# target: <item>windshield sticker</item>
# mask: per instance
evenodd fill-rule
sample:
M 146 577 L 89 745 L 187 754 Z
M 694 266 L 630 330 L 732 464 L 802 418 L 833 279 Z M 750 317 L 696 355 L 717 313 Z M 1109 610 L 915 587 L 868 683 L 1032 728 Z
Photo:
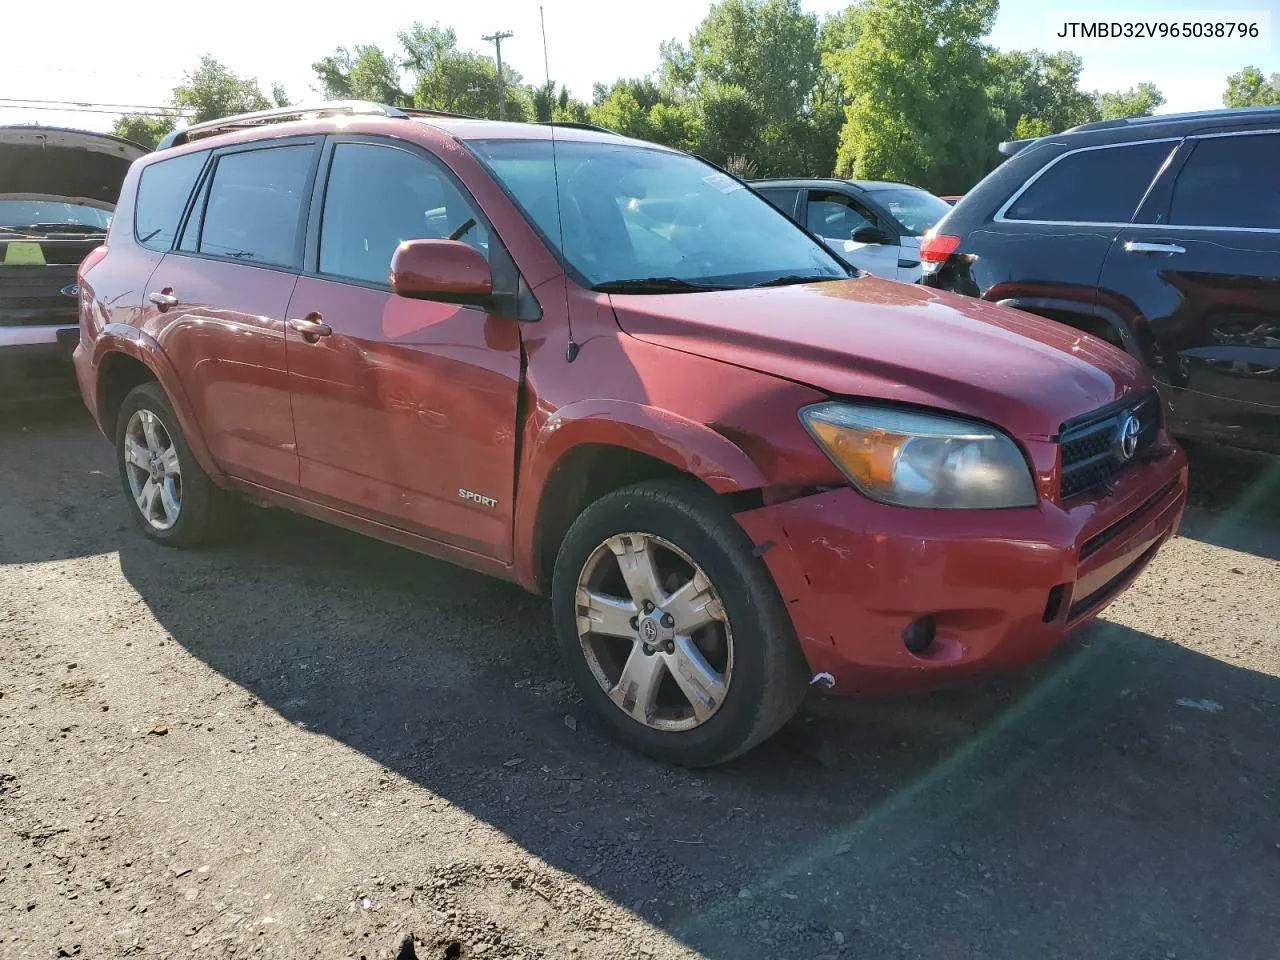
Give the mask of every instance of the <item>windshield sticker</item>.
M 729 193 L 745 188 L 742 184 L 731 177 L 720 173 L 715 173 L 703 178 L 703 181 L 723 193 Z

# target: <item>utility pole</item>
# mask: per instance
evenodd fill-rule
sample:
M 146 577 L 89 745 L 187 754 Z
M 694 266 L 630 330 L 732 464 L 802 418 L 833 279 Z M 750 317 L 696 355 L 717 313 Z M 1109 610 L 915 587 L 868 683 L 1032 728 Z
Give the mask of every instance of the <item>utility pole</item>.
M 513 36 L 510 31 L 498 31 L 490 35 L 482 36 L 483 40 L 495 43 L 499 103 L 499 120 L 505 120 L 505 89 L 501 53 L 501 42 Z

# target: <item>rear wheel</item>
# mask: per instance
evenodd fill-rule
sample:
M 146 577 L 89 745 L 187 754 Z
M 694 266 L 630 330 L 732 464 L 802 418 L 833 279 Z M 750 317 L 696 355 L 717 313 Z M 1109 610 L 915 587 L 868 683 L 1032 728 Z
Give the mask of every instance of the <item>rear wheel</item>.
M 138 527 L 149 538 L 168 545 L 191 546 L 206 540 L 212 528 L 216 505 L 223 495 L 204 472 L 190 450 L 168 398 L 158 383 L 148 382 L 134 388 L 124 399 L 117 419 L 116 436 L 117 455 L 123 489 Z
M 805 666 L 788 617 L 765 566 L 753 553 L 750 541 L 716 496 L 690 481 L 666 481 L 636 485 L 609 495 L 590 506 L 571 527 L 559 552 L 553 584 L 553 608 L 564 655 L 585 697 L 620 738 L 658 759 L 690 766 L 705 766 L 728 760 L 770 736 L 792 716 L 805 691 Z

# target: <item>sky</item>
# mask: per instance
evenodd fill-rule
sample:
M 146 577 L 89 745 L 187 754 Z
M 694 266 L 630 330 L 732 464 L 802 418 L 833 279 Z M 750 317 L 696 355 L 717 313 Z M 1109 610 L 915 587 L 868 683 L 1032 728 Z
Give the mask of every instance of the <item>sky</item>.
M 200 16 L 180 12 L 176 0 L 57 0 L 6 0 L 4 56 L 0 60 L 0 103 L 16 100 L 69 100 L 78 103 L 164 105 L 173 87 L 206 51 L 239 74 L 257 77 L 264 91 L 280 82 L 295 103 L 320 99 L 310 64 L 339 46 L 373 42 L 393 49 L 397 30 L 417 21 L 455 27 L 461 46 L 492 51 L 481 37 L 500 29 L 515 34 L 503 43 L 503 59 L 532 83 L 545 77 L 538 0 L 477 0 L 459 5 L 385 0 L 321 8 L 277 0 L 226 0 L 199 7 Z M 686 39 L 711 7 L 705 0 L 646 0 L 642 3 L 602 3 L 598 0 L 543 0 L 551 75 L 580 98 L 589 100 L 593 82 L 646 74 L 657 69 L 660 43 L 670 38 Z M 1251 63 L 1268 74 L 1280 71 L 1275 42 L 1244 46 L 1230 42 L 1138 45 L 1099 41 L 1078 50 L 1084 58 L 1083 88 L 1119 90 L 1149 79 L 1162 90 L 1168 102 L 1161 112 L 1219 107 L 1227 76 Z M 989 43 L 1002 48 L 1062 49 L 1067 42 L 1050 38 L 1045 7 L 1111 17 L 1118 9 L 1151 11 L 1152 17 L 1179 20 L 1189 11 L 1213 9 L 1213 0 L 1056 0 L 1004 0 Z M 37 123 L 109 130 L 113 114 L 0 107 L 0 123 Z M 1270 12 L 1280 30 L 1280 0 L 1220 0 L 1232 9 Z M 804 10 L 822 15 L 842 9 L 848 0 L 801 0 Z

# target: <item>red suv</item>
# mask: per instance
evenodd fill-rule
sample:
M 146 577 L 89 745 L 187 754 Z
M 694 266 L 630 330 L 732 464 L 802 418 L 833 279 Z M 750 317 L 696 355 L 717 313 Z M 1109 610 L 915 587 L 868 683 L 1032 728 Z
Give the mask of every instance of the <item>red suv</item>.
M 839 693 L 905 690 L 970 678 L 1041 655 L 1125 588 L 1178 526 L 1185 502 L 1186 458 L 1167 436 L 1149 376 L 1123 351 L 1048 320 L 943 292 L 859 275 L 736 178 L 679 152 L 578 126 L 493 123 L 354 103 L 233 118 L 189 129 L 131 167 L 106 244 L 80 270 L 81 339 L 74 356 L 84 399 L 117 450 L 124 491 L 141 531 L 160 543 L 192 545 L 215 531 L 227 491 L 286 507 L 550 593 L 556 631 L 583 695 L 624 741 L 668 761 L 705 766 L 740 754 L 781 727 L 812 683 Z

